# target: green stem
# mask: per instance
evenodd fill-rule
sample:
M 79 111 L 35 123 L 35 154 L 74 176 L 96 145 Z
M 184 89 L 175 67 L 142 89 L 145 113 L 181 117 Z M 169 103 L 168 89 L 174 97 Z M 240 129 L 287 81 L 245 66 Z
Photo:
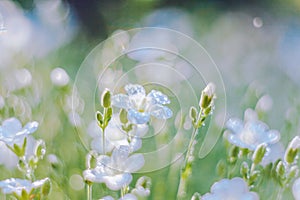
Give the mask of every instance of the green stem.
M 193 154 L 193 147 L 196 135 L 197 129 L 195 128 L 194 127 L 191 139 L 189 142 L 188 148 L 187 151 L 183 165 L 181 171 L 180 175 L 180 179 L 178 188 L 177 197 L 179 199 L 184 199 L 186 195 L 186 192 L 187 180 L 189 177 L 192 171 L 191 167 L 190 169 L 188 167 L 189 164 L 191 164 L 191 160 L 190 162 L 189 159 Z
M 280 187 L 277 194 L 276 200 L 282 200 L 283 190 L 284 192 L 284 187 Z
M 92 183 L 87 183 L 87 200 L 92 200 Z
M 191 138 L 189 142 L 188 148 L 187 151 L 183 165 L 181 171 L 180 175 L 180 179 L 177 194 L 177 199 L 186 199 L 186 193 L 187 181 L 192 172 L 192 166 L 191 168 L 192 162 L 193 161 L 189 159 L 193 156 L 194 150 L 194 146 L 196 142 L 197 131 L 199 127 L 201 127 L 203 123 L 204 119 L 206 116 L 202 115 L 202 111 L 200 108 L 200 111 L 197 117 L 196 125 L 194 127 Z
M 102 143 L 103 153 L 105 156 L 106 152 L 105 141 L 105 128 L 103 128 L 102 131 Z

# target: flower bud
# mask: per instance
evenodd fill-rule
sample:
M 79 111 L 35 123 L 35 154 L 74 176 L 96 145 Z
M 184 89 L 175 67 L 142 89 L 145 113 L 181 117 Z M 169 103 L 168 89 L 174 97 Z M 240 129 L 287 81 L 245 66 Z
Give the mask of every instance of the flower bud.
M 35 151 L 35 156 L 36 154 L 37 158 L 42 159 L 44 156 L 46 152 L 46 146 L 44 141 L 43 140 L 39 140 L 36 142 Z
M 244 162 L 241 164 L 240 173 L 244 179 L 247 179 L 248 177 L 249 167 L 247 162 Z
M 127 114 L 128 114 L 126 110 L 125 109 L 121 109 L 119 115 L 119 116 L 121 123 L 125 124 L 129 123 L 128 122 Z
M 285 160 L 288 164 L 292 164 L 294 162 L 297 155 L 298 151 L 300 147 L 300 138 L 299 136 L 295 136 L 289 144 L 287 149 L 286 150 L 284 158 Z
M 96 118 L 99 126 L 102 127 L 103 123 L 103 116 L 101 112 L 97 111 L 96 114 Z
M 284 163 L 281 161 L 279 162 L 278 163 L 276 167 L 276 172 L 277 176 L 282 178 L 283 176 L 284 178 L 285 174 L 286 171 Z
M 192 106 L 190 109 L 189 114 L 190 118 L 194 124 L 195 122 L 196 124 L 197 118 L 197 112 L 196 108 Z
M 259 164 L 262 160 L 266 152 L 267 146 L 265 143 L 261 143 L 263 144 L 258 145 L 253 154 L 252 159 L 252 160 L 255 165 Z
M 42 192 L 43 196 L 48 196 L 49 192 L 50 193 L 52 186 L 51 187 L 51 182 L 49 178 L 47 178 L 44 183 L 42 187 Z
M 111 94 L 109 90 L 107 89 L 106 88 L 102 94 L 101 99 L 101 105 L 105 108 L 107 108 L 111 106 Z
M 202 92 L 200 100 L 199 105 L 202 109 L 205 109 L 209 107 L 210 106 L 211 106 L 213 98 L 214 98 L 215 92 L 215 85 L 213 83 L 209 83 Z

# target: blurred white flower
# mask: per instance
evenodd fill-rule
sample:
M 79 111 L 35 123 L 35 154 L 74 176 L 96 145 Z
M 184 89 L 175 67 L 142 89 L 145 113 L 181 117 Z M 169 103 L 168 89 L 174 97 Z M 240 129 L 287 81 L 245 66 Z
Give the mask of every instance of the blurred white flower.
M 135 187 L 132 191 L 131 193 L 139 197 L 148 197 L 150 194 L 151 181 L 149 177 L 143 176 L 144 177 L 140 177 L 137 181 Z
M 283 145 L 279 142 L 277 143 L 268 145 L 267 148 L 267 150 L 263 158 L 261 163 L 259 163 L 263 166 L 265 166 L 270 163 L 275 163 L 278 159 L 282 159 L 283 158 L 285 149 L 284 149 Z
M 163 105 L 171 103 L 168 97 L 159 91 L 153 90 L 146 96 L 145 89 L 141 85 L 133 84 L 129 84 L 124 87 L 128 95 L 120 94 L 114 95 L 112 98 L 112 105 L 117 107 L 126 109 L 128 112 L 128 119 L 131 123 L 136 124 L 143 124 L 147 123 L 150 119 L 150 115 L 151 115 L 159 119 L 167 119 L 171 117 L 173 113 L 169 108 Z
M 296 179 L 292 187 L 292 190 L 295 200 L 300 200 L 300 178 L 299 178 L 297 179 Z
M 211 192 L 204 195 L 201 199 L 204 200 L 221 200 L 219 199 L 226 200 L 259 200 L 259 196 L 254 192 L 250 192 L 246 182 L 241 178 L 237 177 L 236 177 L 232 179 L 223 179 L 220 181 L 213 184 L 211 188 Z
M 118 148 L 114 149 L 113 153 L 112 153 L 111 157 L 104 155 L 100 155 L 97 159 L 97 166 L 93 169 L 88 169 L 83 172 L 84 179 L 93 182 L 101 183 L 105 183 L 108 188 L 112 190 L 119 190 L 123 187 L 129 185 L 132 180 L 131 172 L 135 172 L 143 167 L 144 163 L 144 158 L 142 154 L 138 154 L 130 155 L 130 150 L 128 146 L 121 146 Z
M 51 80 L 54 85 L 62 87 L 63 86 L 67 85 L 69 82 L 69 77 L 65 70 L 61 68 L 56 68 L 52 70 L 50 76 Z
M 18 119 L 14 118 L 10 118 L 8 119 L 7 119 L 2 122 L 2 126 L 0 126 L 0 140 L 4 142 L 8 145 L 13 145 L 11 144 L 17 143 L 17 144 L 22 141 L 23 141 L 23 138 L 32 133 L 36 131 L 38 127 L 38 122 L 35 121 L 27 123 L 23 128 L 21 123 Z
M 22 190 L 24 190 L 29 194 L 33 188 L 34 189 L 39 188 L 43 186 L 48 180 L 49 182 L 49 178 L 47 178 L 33 182 L 32 182 L 28 180 L 15 178 L 12 178 L 1 181 L 0 182 L 0 187 L 3 193 L 6 194 L 11 194 L 15 193 L 19 196 L 21 196 Z
M 273 105 L 273 101 L 270 95 L 265 95 L 261 97 L 258 101 L 256 105 L 255 109 L 261 111 L 266 112 L 270 110 L 271 110 L 271 109 Z
M 226 126 L 228 130 L 224 133 L 224 137 L 231 143 L 242 148 L 246 148 L 254 151 L 259 144 L 265 143 L 269 145 L 270 144 L 274 144 L 280 140 L 280 133 L 276 130 L 270 130 L 268 126 L 264 123 L 258 120 L 254 117 L 244 116 L 245 120 L 244 122 L 241 120 L 237 118 L 232 118 L 227 121 Z

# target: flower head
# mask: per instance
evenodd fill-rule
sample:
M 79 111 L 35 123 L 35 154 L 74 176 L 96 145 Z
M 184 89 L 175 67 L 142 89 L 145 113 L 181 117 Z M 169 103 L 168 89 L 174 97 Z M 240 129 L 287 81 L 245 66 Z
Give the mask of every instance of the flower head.
M 251 116 L 252 117 L 247 116 L 247 110 L 245 113 L 245 120 L 244 122 L 241 120 L 237 118 L 232 118 L 227 121 L 226 126 L 228 130 L 224 135 L 227 140 L 231 143 L 242 148 L 246 148 L 251 150 L 255 150 L 257 146 L 263 143 L 270 144 L 274 144 L 278 142 L 280 138 L 280 134 L 278 131 L 274 130 L 270 130 L 268 126 L 264 123 L 256 119 L 255 117 Z M 253 113 L 250 114 L 253 115 Z
M 171 103 L 168 97 L 161 92 L 156 90 L 152 90 L 147 96 L 144 88 L 140 85 L 134 84 L 129 84 L 124 87 L 128 95 L 122 94 L 117 94 L 112 97 L 112 105 L 117 107 L 126 109 L 128 113 L 127 117 L 130 122 L 134 124 L 143 124 L 147 123 L 150 119 L 151 115 L 159 119 L 167 119 L 171 117 L 173 113 L 169 108 L 163 105 Z
M 28 194 L 30 193 L 32 189 L 34 189 L 42 187 L 45 183 L 49 181 L 49 178 L 47 178 L 33 182 L 32 182 L 28 180 L 15 178 L 12 178 L 1 181 L 0 182 L 0 187 L 3 193 L 6 194 L 10 194 L 15 193 L 19 196 L 21 196 L 22 190 L 25 190 Z
M 0 140 L 4 142 L 8 145 L 12 145 L 12 144 L 21 142 L 23 139 L 23 138 L 32 133 L 36 131 L 38 127 L 38 122 L 33 121 L 28 123 L 22 128 L 22 124 L 21 123 L 18 119 L 14 118 L 9 118 L 2 122 L 2 126 L 0 126 Z
M 232 179 L 223 179 L 220 181 L 213 184 L 211 188 L 211 192 L 206 194 L 202 197 L 202 200 L 221 200 L 219 199 L 226 200 L 259 200 L 259 196 L 254 192 L 250 192 L 246 182 L 241 178 L 237 177 L 236 177 Z
M 132 181 L 132 177 L 131 173 L 136 171 L 140 169 L 144 164 L 144 158 L 142 154 L 135 154 L 129 156 L 130 150 L 129 146 L 121 146 L 118 148 L 114 149 L 113 153 L 112 153 L 111 157 L 104 155 L 100 155 L 97 159 L 97 166 L 93 169 L 84 170 L 83 174 L 85 179 L 92 182 L 105 183 L 108 188 L 112 190 L 118 190 L 127 185 Z

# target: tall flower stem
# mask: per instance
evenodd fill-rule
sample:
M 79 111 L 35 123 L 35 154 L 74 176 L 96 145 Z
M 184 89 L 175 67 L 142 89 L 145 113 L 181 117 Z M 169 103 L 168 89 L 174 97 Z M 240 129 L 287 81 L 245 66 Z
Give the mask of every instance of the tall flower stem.
M 88 182 L 90 183 L 87 183 L 87 200 L 92 200 L 92 183 Z
M 104 156 L 106 153 L 106 148 L 105 145 L 106 147 L 105 140 L 105 128 L 103 128 L 102 131 L 102 149 Z
M 189 143 L 183 166 L 181 170 L 179 185 L 177 194 L 177 198 L 180 199 L 184 199 L 186 195 L 186 193 L 187 181 L 192 172 L 192 166 L 191 168 L 192 161 L 191 159 L 193 155 L 194 150 L 195 140 L 197 129 L 194 128 L 191 139 Z
M 198 136 L 198 128 L 202 126 L 204 121 L 206 117 L 203 113 L 201 108 L 200 111 L 197 117 L 197 125 L 194 125 L 194 126 L 190 141 L 189 142 L 187 152 L 184 161 L 181 171 L 180 176 L 179 187 L 178 185 L 177 199 L 186 199 L 186 195 L 187 181 L 189 178 L 192 172 L 192 166 L 194 150 L 195 149 L 194 147 L 197 142 L 196 139 L 197 134 Z

